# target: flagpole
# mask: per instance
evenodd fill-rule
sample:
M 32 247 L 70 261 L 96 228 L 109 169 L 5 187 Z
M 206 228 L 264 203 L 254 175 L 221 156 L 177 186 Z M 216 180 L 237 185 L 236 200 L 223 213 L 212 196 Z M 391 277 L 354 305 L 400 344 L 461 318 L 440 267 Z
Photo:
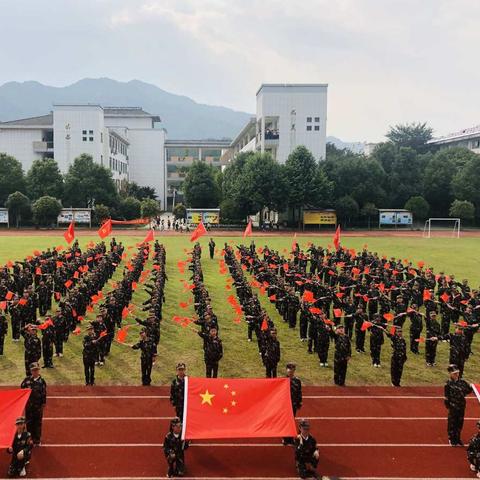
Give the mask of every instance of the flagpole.
M 185 381 L 184 390 L 184 395 L 183 416 L 182 429 L 181 438 L 183 440 L 185 440 L 186 426 L 187 422 L 188 404 L 188 375 L 186 375 L 184 381 Z

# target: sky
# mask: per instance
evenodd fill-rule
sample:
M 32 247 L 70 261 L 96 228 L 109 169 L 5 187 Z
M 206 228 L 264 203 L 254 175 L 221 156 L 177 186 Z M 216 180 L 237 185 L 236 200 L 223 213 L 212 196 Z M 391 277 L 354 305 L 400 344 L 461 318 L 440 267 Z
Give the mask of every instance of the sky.
M 0 82 L 35 80 L 52 86 L 64 86 L 86 77 L 108 77 L 122 81 L 137 79 L 154 84 L 167 91 L 188 96 L 201 103 L 220 105 L 248 112 L 255 112 L 255 94 L 261 83 L 329 83 L 327 132 L 346 141 L 380 142 L 390 125 L 415 121 L 428 122 L 437 136 L 480 124 L 480 74 L 478 48 L 480 44 L 480 0 L 74 0 L 0 0 L 0 21 L 3 41 L 0 47 Z

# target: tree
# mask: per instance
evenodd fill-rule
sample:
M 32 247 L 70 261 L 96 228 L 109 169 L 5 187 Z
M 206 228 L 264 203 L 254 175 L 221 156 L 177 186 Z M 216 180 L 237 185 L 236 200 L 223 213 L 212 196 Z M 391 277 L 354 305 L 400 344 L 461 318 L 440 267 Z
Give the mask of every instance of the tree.
M 220 192 L 215 177 L 215 173 L 213 167 L 203 162 L 197 161 L 193 163 L 185 179 L 183 186 L 185 200 L 188 206 L 194 208 L 213 208 L 218 206 L 220 199 Z
M 186 216 L 186 210 L 185 206 L 181 203 L 177 203 L 173 209 L 173 213 L 175 217 L 175 219 L 184 219 Z
M 431 155 L 425 168 L 424 177 L 424 195 L 426 199 L 432 207 L 432 214 L 436 216 L 446 216 L 454 199 L 452 184 L 453 179 L 457 173 L 471 159 L 477 155 L 465 148 L 455 147 L 439 150 L 435 155 Z
M 56 160 L 49 158 L 39 160 L 35 160 L 26 175 L 26 183 L 28 195 L 33 201 L 43 196 L 52 196 L 56 198 L 62 198 L 63 192 L 63 178 L 61 174 Z
M 432 139 L 433 129 L 427 126 L 426 122 L 422 123 L 414 123 L 400 124 L 391 127 L 386 136 L 392 143 L 398 147 L 409 147 L 413 149 L 418 153 L 425 153 L 428 149 L 427 142 Z
M 285 177 L 288 181 L 289 188 L 288 193 L 288 205 L 292 208 L 294 220 L 296 210 L 298 213 L 297 221 L 300 222 L 302 208 L 307 205 L 316 207 L 321 206 L 325 206 L 331 194 L 332 188 L 330 180 L 325 176 L 323 171 L 319 172 L 319 166 L 312 154 L 305 146 L 299 146 L 290 154 L 285 164 Z
M 19 228 L 22 218 L 26 218 L 30 217 L 32 212 L 30 199 L 21 192 L 17 191 L 9 195 L 6 202 L 6 207 L 8 208 L 9 214 L 12 218 L 15 218 L 16 224 L 16 228 Z
M 475 205 L 477 216 L 480 210 L 480 155 L 475 155 L 469 159 L 463 167 L 458 170 L 452 181 L 452 189 L 454 194 L 457 199 L 470 201 Z
M 449 212 L 449 217 L 460 218 L 463 220 L 473 220 L 475 215 L 475 207 L 473 203 L 465 200 L 464 201 L 458 200 L 454 200 L 451 205 Z
M 150 219 L 159 215 L 161 211 L 159 203 L 157 201 L 150 198 L 145 198 L 145 199 L 141 201 L 141 214 L 142 218 L 150 218 Z
M 137 199 L 133 197 L 128 197 L 120 201 L 120 212 L 123 217 L 127 220 L 131 220 L 139 218 L 141 213 L 141 202 Z
M 140 186 L 135 182 L 124 182 L 124 183 L 119 193 L 124 198 L 129 196 L 134 197 L 141 201 L 144 199 L 151 199 L 156 200 L 157 196 L 154 188 L 146 186 Z
M 367 217 L 368 221 L 368 229 L 370 229 L 370 225 L 371 217 L 376 215 L 378 214 L 378 210 L 375 204 L 374 204 L 370 202 L 366 202 L 361 209 L 360 214 L 362 216 Z
M 338 199 L 335 204 L 336 213 L 338 218 L 343 221 L 344 227 L 351 223 L 351 221 L 357 217 L 359 213 L 359 208 L 358 204 L 349 194 Z
M 92 202 L 106 205 L 110 207 L 115 205 L 118 200 L 118 196 L 111 171 L 99 164 L 95 163 L 90 155 L 84 154 L 75 159 L 73 164 L 69 168 L 68 172 L 65 176 L 64 189 L 64 203 L 69 206 L 80 207 L 87 207 L 92 205 Z
M 43 196 L 33 203 L 32 209 L 33 213 L 33 217 L 36 224 L 42 226 L 49 226 L 53 225 L 56 221 L 59 214 L 62 209 L 62 205 L 60 201 L 53 197 L 49 196 Z
M 4 205 L 9 195 L 17 191 L 24 193 L 26 191 L 24 174 L 21 163 L 13 157 L 4 153 L 0 153 L 0 205 Z
M 430 208 L 430 206 L 426 200 L 421 196 L 414 196 L 409 198 L 407 202 L 405 203 L 404 208 L 412 212 L 414 219 L 416 218 L 421 220 L 425 220 L 428 216 Z
M 110 211 L 108 207 L 102 204 L 95 204 L 94 211 L 95 217 L 98 223 L 100 224 L 105 220 L 109 218 L 110 218 Z

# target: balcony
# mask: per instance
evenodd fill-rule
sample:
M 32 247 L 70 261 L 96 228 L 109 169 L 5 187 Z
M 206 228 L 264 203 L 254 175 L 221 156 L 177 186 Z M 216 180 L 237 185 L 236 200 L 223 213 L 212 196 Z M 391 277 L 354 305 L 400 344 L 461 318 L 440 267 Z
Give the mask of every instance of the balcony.
M 33 141 L 33 148 L 34 152 L 39 153 L 48 153 L 53 152 L 54 148 L 54 142 L 37 141 Z

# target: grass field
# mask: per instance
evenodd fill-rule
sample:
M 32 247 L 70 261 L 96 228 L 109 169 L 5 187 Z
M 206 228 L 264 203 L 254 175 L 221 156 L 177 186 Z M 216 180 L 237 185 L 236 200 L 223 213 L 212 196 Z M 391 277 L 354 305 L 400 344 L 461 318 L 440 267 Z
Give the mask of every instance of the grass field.
M 171 320 L 174 315 L 193 316 L 193 307 L 179 309 L 179 303 L 191 299 L 191 291 L 184 292 L 182 280 L 188 280 L 187 270 L 181 275 L 177 268 L 177 261 L 186 259 L 184 248 L 192 247 L 187 237 L 167 236 L 162 239 L 167 251 L 167 269 L 168 279 L 158 358 L 152 374 L 153 384 L 167 384 L 173 376 L 176 362 L 183 361 L 187 363 L 189 375 L 200 376 L 204 374 L 202 343 L 191 327 L 183 328 Z M 359 249 L 367 242 L 369 249 L 385 255 L 405 258 L 414 261 L 423 260 L 437 272 L 442 270 L 458 279 L 468 278 L 473 289 L 480 285 L 480 261 L 478 256 L 480 240 L 473 238 L 456 239 L 390 238 L 349 237 L 344 239 L 344 247 Z M 226 299 L 232 292 L 225 289 L 227 275 L 219 275 L 218 260 L 209 260 L 207 247 L 208 237 L 201 240 L 204 251 L 202 262 L 205 280 L 220 324 L 220 336 L 223 341 L 225 354 L 220 366 L 220 376 L 244 377 L 264 376 L 264 371 L 255 343 L 246 343 L 246 323 L 233 323 L 234 313 Z M 286 361 L 296 361 L 298 368 L 298 374 L 306 384 L 329 385 L 333 382 L 333 368 L 319 368 L 317 355 L 307 355 L 306 344 L 300 343 L 298 332 L 288 329 L 264 295 L 262 301 L 277 325 L 282 349 L 281 372 Z M 108 384 L 133 385 L 140 384 L 140 354 L 124 346 L 114 344 L 105 366 L 96 370 L 96 385 Z M 81 359 L 81 337 L 71 337 L 65 347 L 65 356 L 60 359 L 54 357 L 55 369 L 44 369 L 43 374 L 49 384 L 83 384 L 83 365 Z M 403 378 L 403 385 L 440 384 L 445 381 L 448 358 L 448 344 L 442 343 L 438 347 L 437 367 L 432 369 L 425 368 L 422 344 L 420 356 L 409 355 Z M 369 354 L 354 354 L 347 375 L 347 385 L 390 385 L 389 371 L 390 345 L 387 341 L 382 350 L 383 369 L 372 369 Z M 65 244 L 63 237 L 59 236 L 34 236 L 0 237 L 0 265 L 9 260 L 22 259 L 34 250 Z M 23 343 L 12 343 L 10 330 L 5 343 L 5 354 L 0 359 L 0 384 L 17 385 L 24 377 L 23 356 Z M 477 334 L 474 343 L 474 353 L 465 368 L 466 379 L 480 380 L 480 341 Z M 291 248 L 291 237 L 255 238 L 257 246 L 266 244 L 276 249 Z M 309 241 L 324 245 L 331 243 L 329 238 L 300 237 L 298 241 L 302 247 Z M 144 232 L 137 236 L 115 236 L 129 247 L 144 238 Z M 147 298 L 141 283 L 133 296 L 133 303 L 139 305 Z M 224 242 L 241 243 L 240 237 L 214 237 L 220 251 Z M 134 326 L 129 332 L 127 342 L 132 343 L 137 339 L 139 328 Z M 99 240 L 96 235 L 79 237 L 80 245 Z M 112 281 L 120 278 L 123 269 L 119 267 Z M 333 347 L 328 356 L 332 359 Z M 111 286 L 107 285 L 104 291 L 110 290 Z M 127 323 L 132 323 L 134 318 L 129 318 Z M 152 268 L 149 261 L 145 268 Z

